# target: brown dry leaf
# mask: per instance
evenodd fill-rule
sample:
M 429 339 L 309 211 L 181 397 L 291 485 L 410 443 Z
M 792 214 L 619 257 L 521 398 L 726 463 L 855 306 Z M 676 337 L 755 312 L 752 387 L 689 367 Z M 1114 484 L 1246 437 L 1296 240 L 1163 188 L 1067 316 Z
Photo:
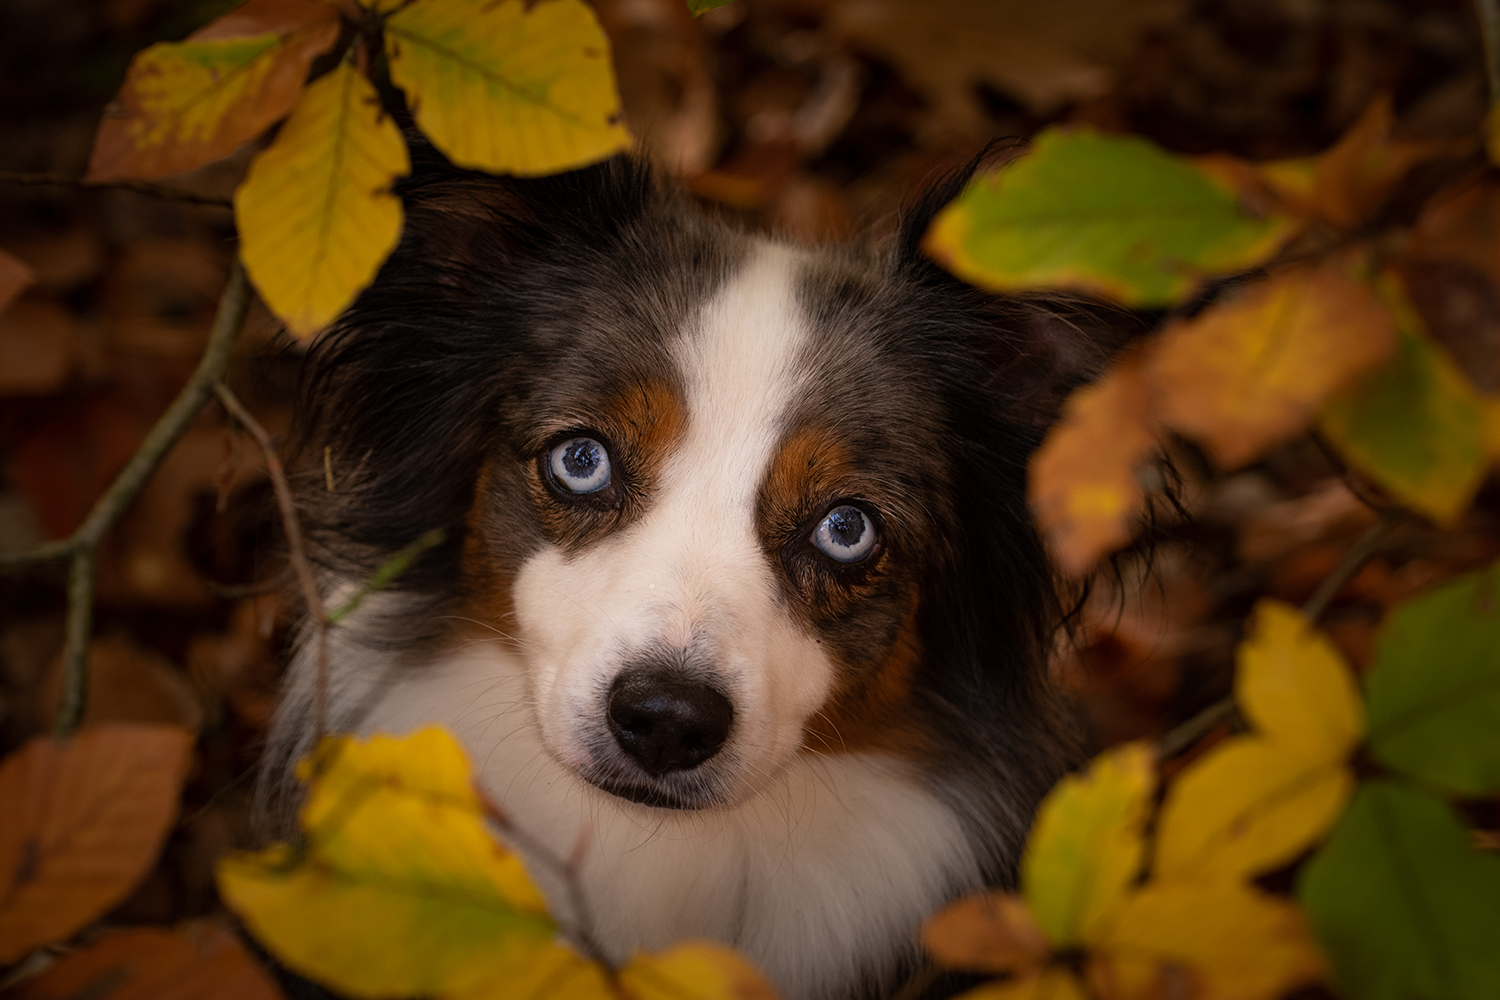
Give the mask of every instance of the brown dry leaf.
M 1242 467 L 1274 445 L 1303 432 L 1326 398 L 1389 355 L 1394 345 L 1394 324 L 1389 312 L 1366 284 L 1353 280 L 1338 262 L 1295 268 L 1249 286 L 1192 319 L 1169 326 L 1159 337 L 1146 374 L 1159 399 L 1159 415 L 1164 423 L 1202 442 L 1222 469 Z
M 318 0 L 251 0 L 178 43 L 159 43 L 140 52 L 132 62 L 121 90 L 102 118 L 88 169 L 88 180 L 99 181 L 123 177 L 153 179 L 187 171 L 222 158 L 285 116 L 298 101 L 313 60 L 333 45 L 340 32 L 337 9 Z
M 12 963 L 37 946 L 65 939 L 119 903 L 151 867 L 175 816 L 180 788 L 191 758 L 193 735 L 178 727 L 113 724 L 83 729 L 68 740 L 33 739 L 0 765 L 0 853 L 0 965 Z
M 61 389 L 72 371 L 79 354 L 77 324 L 72 313 L 52 301 L 26 299 L 0 314 L 0 396 L 25 395 L 46 395 Z
M 1076 577 L 1089 571 L 1100 556 L 1130 541 L 1130 520 L 1142 506 L 1145 496 L 1134 471 L 1156 445 L 1141 355 L 1132 353 L 1122 357 L 1110 372 L 1093 385 L 1076 390 L 1066 403 L 1064 415 L 1032 458 L 1029 471 L 1029 501 L 1063 569 Z
M 90 645 L 83 725 L 88 726 L 116 722 L 173 725 L 196 733 L 202 724 L 203 707 L 183 673 L 157 651 L 119 638 L 103 636 Z M 38 692 L 36 716 L 42 724 L 55 717 L 62 687 L 62 659 L 60 655 L 52 660 Z
M 1453 151 L 1453 142 L 1412 142 L 1391 139 L 1394 117 L 1390 98 L 1386 96 L 1373 100 L 1357 121 L 1336 144 L 1317 158 L 1312 180 L 1310 208 L 1329 221 L 1341 227 L 1353 227 L 1377 208 L 1394 185 L 1416 164 Z
M 111 932 L 58 961 L 41 975 L 21 984 L 16 994 L 18 1000 L 186 1000 L 278 1000 L 283 995 L 228 928 L 214 921 L 188 923 L 174 929 L 133 928 Z
M 12 254 L 4 250 L 0 250 L 0 311 L 5 310 L 21 292 L 37 280 L 37 276 L 27 264 Z
M 951 968 L 980 972 L 1026 972 L 1040 965 L 1050 952 L 1050 945 L 1024 900 L 1011 893 L 995 891 L 968 897 L 950 905 L 929 919 L 921 930 L 922 944 L 938 963 Z

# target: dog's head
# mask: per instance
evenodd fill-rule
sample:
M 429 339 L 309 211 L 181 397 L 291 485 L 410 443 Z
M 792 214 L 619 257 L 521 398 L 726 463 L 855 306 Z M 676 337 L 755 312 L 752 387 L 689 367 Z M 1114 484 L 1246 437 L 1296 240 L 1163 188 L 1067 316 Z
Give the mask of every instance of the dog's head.
M 1078 372 L 1076 329 L 1052 314 L 986 298 L 937 270 L 915 246 L 940 193 L 881 249 L 812 251 L 744 234 L 710 220 L 625 159 L 557 178 L 526 182 L 463 174 L 430 162 L 406 188 L 407 234 L 377 281 L 313 355 L 308 443 L 330 449 L 345 481 L 335 503 L 313 507 L 326 552 L 360 572 L 429 527 L 448 527 L 451 539 L 402 582 L 433 600 L 419 605 L 422 624 L 475 621 L 506 636 L 526 667 L 531 708 L 547 749 L 584 779 L 630 801 L 688 809 L 737 800 L 770 779 L 796 754 L 871 748 L 933 759 L 943 744 L 1013 723 L 1023 740 L 1054 603 L 1045 561 L 1024 509 L 1024 464 L 1065 372 Z M 452 640 L 412 622 L 411 642 Z M 966 730 L 955 718 L 989 720 Z

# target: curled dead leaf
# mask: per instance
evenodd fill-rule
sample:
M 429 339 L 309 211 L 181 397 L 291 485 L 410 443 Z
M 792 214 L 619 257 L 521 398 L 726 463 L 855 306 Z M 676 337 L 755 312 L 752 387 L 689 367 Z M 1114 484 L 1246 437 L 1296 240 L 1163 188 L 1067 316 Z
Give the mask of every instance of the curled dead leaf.
M 929 919 L 921 931 L 922 944 L 938 963 L 951 968 L 983 972 L 1022 972 L 1037 967 L 1049 954 L 1050 946 L 1025 901 L 1014 894 L 997 891 L 969 896 L 950 905 Z

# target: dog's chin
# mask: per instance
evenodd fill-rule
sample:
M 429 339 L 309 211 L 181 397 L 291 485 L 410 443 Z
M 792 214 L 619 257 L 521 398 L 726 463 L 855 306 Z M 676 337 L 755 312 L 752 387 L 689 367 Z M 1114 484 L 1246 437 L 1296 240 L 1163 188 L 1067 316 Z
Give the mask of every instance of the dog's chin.
M 722 804 L 724 799 L 702 791 L 688 792 L 666 788 L 648 780 L 637 780 L 617 775 L 585 774 L 581 776 L 598 788 L 616 797 L 635 804 L 656 808 L 689 811 L 703 809 Z

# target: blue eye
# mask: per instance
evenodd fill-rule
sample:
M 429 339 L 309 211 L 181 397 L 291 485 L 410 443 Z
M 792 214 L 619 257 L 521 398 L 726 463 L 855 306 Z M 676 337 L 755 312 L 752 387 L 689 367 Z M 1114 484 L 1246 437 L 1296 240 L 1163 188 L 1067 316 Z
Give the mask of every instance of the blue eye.
M 868 556 L 875 546 L 876 530 L 869 517 L 856 507 L 846 505 L 835 508 L 822 519 L 814 530 L 811 540 L 815 547 L 836 561 L 847 563 L 856 562 Z
M 611 465 L 607 451 L 602 444 L 591 438 L 579 437 L 557 444 L 548 455 L 548 465 L 553 478 L 561 487 L 577 494 L 594 493 L 607 487 L 611 481 Z

